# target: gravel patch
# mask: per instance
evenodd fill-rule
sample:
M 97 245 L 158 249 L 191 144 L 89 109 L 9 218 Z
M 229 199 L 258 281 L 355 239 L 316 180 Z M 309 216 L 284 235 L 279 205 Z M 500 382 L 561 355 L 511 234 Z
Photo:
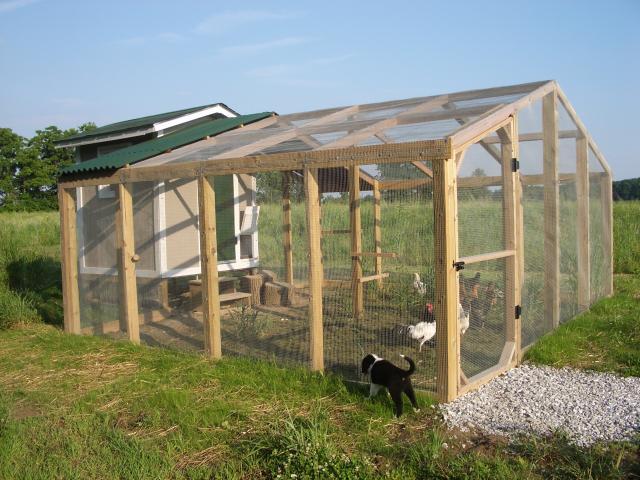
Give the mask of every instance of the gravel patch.
M 516 434 L 529 433 L 547 435 L 556 431 L 564 431 L 576 445 L 587 446 L 597 441 L 616 441 L 631 440 L 640 433 L 640 377 L 623 378 L 612 374 L 589 372 L 568 368 L 559 369 L 543 366 L 524 365 L 511 370 L 480 388 L 440 407 L 445 421 L 449 427 L 464 430 L 480 430 L 488 434 L 501 435 L 512 437 Z

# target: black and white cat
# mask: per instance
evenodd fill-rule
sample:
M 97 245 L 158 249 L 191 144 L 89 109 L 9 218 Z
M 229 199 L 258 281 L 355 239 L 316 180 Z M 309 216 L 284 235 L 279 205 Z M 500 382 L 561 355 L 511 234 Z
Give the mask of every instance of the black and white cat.
M 409 364 L 410 368 L 407 370 L 403 370 L 388 361 L 373 354 L 367 354 L 362 361 L 362 374 L 369 374 L 370 382 L 370 392 L 369 399 L 374 396 L 383 388 L 387 388 L 395 405 L 395 413 L 396 417 L 401 417 L 403 410 L 403 404 L 402 393 L 405 393 L 413 405 L 414 411 L 418 412 L 419 410 L 415 395 L 410 378 L 415 370 L 415 364 L 411 358 L 401 355 Z

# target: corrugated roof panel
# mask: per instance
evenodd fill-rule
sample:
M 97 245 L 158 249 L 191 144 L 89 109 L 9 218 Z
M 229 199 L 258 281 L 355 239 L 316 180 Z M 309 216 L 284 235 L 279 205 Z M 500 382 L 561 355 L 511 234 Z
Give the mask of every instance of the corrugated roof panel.
M 156 123 L 168 120 L 192 113 L 218 105 L 224 106 L 224 104 L 216 103 L 214 104 L 200 106 L 169 112 L 146 116 L 109 124 L 84 133 L 79 134 L 64 138 L 59 142 L 63 142 L 101 136 L 134 129 L 139 129 L 152 126 Z
M 236 128 L 242 125 L 252 123 L 274 115 L 273 111 L 253 114 L 229 118 L 217 119 L 172 133 L 167 135 L 121 149 L 85 162 L 74 164 L 61 169 L 60 174 L 65 175 L 84 172 L 115 169 L 141 161 L 172 149 L 196 142 L 208 136 L 213 136 Z

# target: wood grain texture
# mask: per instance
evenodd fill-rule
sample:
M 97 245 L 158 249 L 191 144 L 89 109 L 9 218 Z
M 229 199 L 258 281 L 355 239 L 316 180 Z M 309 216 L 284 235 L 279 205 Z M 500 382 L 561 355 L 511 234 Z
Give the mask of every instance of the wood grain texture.
M 304 177 L 309 253 L 309 310 L 310 333 L 310 368 L 315 371 L 324 371 L 322 291 L 323 283 L 323 272 L 320 233 L 320 200 L 318 182 L 318 169 L 304 168 Z
M 351 252 L 362 252 L 362 234 L 360 204 L 360 167 L 349 167 L 349 188 L 350 210 Z M 352 311 L 354 318 L 360 318 L 364 312 L 364 293 L 363 286 L 359 279 L 363 276 L 362 261 L 360 256 L 353 256 L 351 276 L 352 284 Z
M 543 166 L 544 188 L 544 264 L 545 278 L 544 301 L 545 322 L 548 330 L 552 330 L 559 325 L 560 313 L 560 264 L 559 197 L 558 162 L 558 133 L 556 104 L 557 100 L 555 90 L 543 97 L 542 119 L 543 123 Z
M 588 155 L 588 142 L 585 136 L 580 136 L 576 141 L 576 187 L 577 209 L 577 233 L 576 238 L 577 242 L 578 294 L 578 307 L 580 311 L 588 310 L 590 304 L 590 272 L 591 268 L 590 263 L 590 221 L 589 188 Z
M 603 245 L 605 260 L 604 266 L 605 272 L 605 295 L 610 296 L 613 294 L 613 211 L 612 185 L 612 177 L 609 175 L 603 175 L 601 181 L 602 209 Z
M 202 281 L 203 321 L 205 355 L 210 358 L 218 359 L 222 357 L 220 316 L 220 300 L 218 276 L 218 257 L 217 252 L 215 194 L 213 183 L 210 179 L 204 176 L 199 176 L 198 182 L 199 227 L 200 239 L 200 257 Z
M 290 184 L 291 180 L 289 172 L 282 172 L 282 198 L 283 220 L 282 228 L 283 238 L 284 269 L 285 281 L 292 284 L 293 282 L 293 259 L 292 244 L 293 246 L 292 235 L 291 208 L 290 191 Z
M 66 333 L 81 334 L 81 329 L 80 309 L 79 302 L 78 267 L 77 224 L 75 192 L 65 189 L 59 189 L 58 194 L 60 221 L 61 259 L 64 323 L 64 329 Z
M 130 341 L 134 343 L 140 344 L 138 309 L 137 286 L 134 257 L 135 249 L 132 195 L 131 191 L 132 187 L 130 184 L 118 184 L 118 207 L 116 215 L 116 243 L 118 255 L 118 261 L 120 293 L 120 313 L 121 327 L 126 330 Z
M 457 274 L 453 264 L 457 256 L 457 243 L 456 214 L 457 210 L 456 165 L 452 158 L 446 161 L 434 163 L 434 174 L 433 203 L 434 207 L 435 285 L 436 343 L 437 393 L 440 401 L 447 402 L 457 398 L 460 364 L 460 349 L 458 319 L 458 285 Z
M 381 219 L 381 201 L 382 203 L 381 192 L 379 186 L 379 182 L 376 180 L 373 185 L 373 222 L 374 244 L 375 253 L 378 254 L 382 253 L 382 242 Z M 376 275 L 382 274 L 382 257 L 376 256 L 374 264 L 374 271 Z M 382 286 L 383 282 L 382 278 L 377 280 L 377 286 Z

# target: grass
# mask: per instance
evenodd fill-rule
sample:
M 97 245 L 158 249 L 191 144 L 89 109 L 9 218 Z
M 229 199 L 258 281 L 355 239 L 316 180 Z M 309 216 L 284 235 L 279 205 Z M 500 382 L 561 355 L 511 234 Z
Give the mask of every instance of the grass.
M 634 459 L 638 448 L 628 444 L 598 445 L 588 449 L 573 448 L 560 434 L 548 439 L 528 438 L 509 445 L 501 439 L 447 432 L 425 396 L 421 398 L 422 413 L 405 415 L 401 421 L 392 419 L 390 401 L 383 396 L 367 402 L 364 388 L 343 383 L 337 376 L 314 374 L 301 369 L 284 369 L 268 363 L 236 358 L 213 363 L 198 355 L 133 345 L 94 337 L 71 337 L 50 326 L 32 325 L 2 332 L 0 346 L 0 478 L 275 478 L 278 474 L 308 478 L 625 478 L 638 467 Z
M 636 275 L 616 275 L 615 280 L 615 294 L 610 298 L 600 301 L 589 310 L 567 323 L 563 324 L 550 335 L 543 337 L 527 352 L 527 359 L 535 363 L 546 364 L 559 367 L 568 366 L 593 370 L 613 372 L 625 376 L 640 376 L 640 277 Z
M 0 331 L 0 478 L 273 478 L 279 476 L 305 478 L 541 478 L 638 478 L 640 471 L 638 444 L 596 445 L 588 449 L 572 446 L 560 433 L 549 438 L 528 437 L 509 444 L 504 439 L 446 431 L 427 396 L 421 396 L 422 413 L 405 415 L 400 422 L 392 418 L 390 401 L 382 396 L 372 401 L 365 400 L 365 388 L 344 382 L 338 377 L 241 358 L 229 358 L 213 363 L 195 354 L 132 345 L 100 338 L 67 336 L 40 320 L 60 324 L 57 213 L 28 215 L 0 214 L 0 308 L 0 328 L 19 324 L 19 328 Z M 616 294 L 542 339 L 528 354 L 533 362 L 609 371 L 625 375 L 639 375 L 639 356 L 640 280 L 636 274 L 616 277 Z M 639 236 L 635 235 L 640 203 L 615 204 L 615 242 L 616 268 L 637 274 Z

